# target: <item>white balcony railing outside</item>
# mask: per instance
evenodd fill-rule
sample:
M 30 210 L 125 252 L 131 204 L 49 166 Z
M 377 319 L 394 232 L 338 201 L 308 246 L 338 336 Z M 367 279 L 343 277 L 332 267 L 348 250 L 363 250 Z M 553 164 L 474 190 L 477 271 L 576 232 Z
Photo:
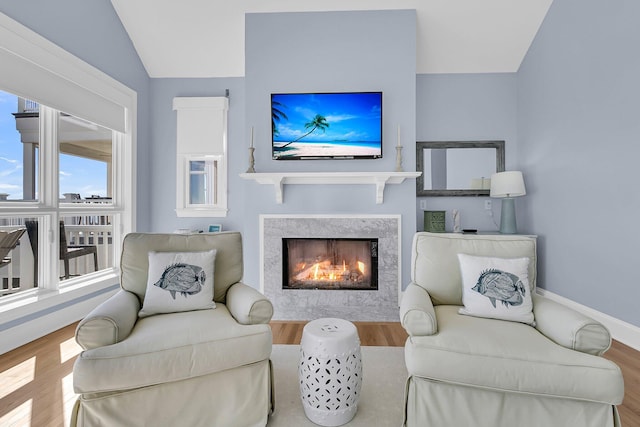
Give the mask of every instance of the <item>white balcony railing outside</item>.
M 34 287 L 34 270 L 33 265 L 34 259 L 28 234 L 24 233 L 15 249 L 10 252 L 11 263 L 0 269 L 0 296 L 11 294 Z M 99 270 L 114 266 L 111 225 L 65 225 L 68 245 L 92 245 L 97 247 L 98 263 Z M 70 273 L 72 277 L 94 272 L 93 256 L 83 256 L 70 260 L 69 265 Z M 9 226 L 0 226 L 0 230 L 8 232 L 20 227 L 15 225 Z M 60 274 L 64 273 L 64 267 L 60 261 Z

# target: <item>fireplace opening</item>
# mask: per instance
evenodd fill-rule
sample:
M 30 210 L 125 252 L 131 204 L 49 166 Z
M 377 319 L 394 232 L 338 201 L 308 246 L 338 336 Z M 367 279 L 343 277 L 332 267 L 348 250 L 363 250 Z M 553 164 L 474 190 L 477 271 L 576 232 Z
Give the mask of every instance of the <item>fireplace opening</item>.
M 378 290 L 378 239 L 348 238 L 283 238 L 283 289 L 313 289 L 336 290 Z

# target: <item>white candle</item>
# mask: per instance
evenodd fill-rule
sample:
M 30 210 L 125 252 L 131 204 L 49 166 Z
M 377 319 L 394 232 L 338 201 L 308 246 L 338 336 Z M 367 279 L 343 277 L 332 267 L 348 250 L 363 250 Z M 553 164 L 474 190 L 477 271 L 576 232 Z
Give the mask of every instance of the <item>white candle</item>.
M 253 148 L 254 146 L 254 129 L 255 128 L 251 127 L 251 135 L 250 144 L 250 148 Z
M 397 146 L 399 147 L 401 146 L 400 131 L 400 127 L 398 124 L 397 133 Z

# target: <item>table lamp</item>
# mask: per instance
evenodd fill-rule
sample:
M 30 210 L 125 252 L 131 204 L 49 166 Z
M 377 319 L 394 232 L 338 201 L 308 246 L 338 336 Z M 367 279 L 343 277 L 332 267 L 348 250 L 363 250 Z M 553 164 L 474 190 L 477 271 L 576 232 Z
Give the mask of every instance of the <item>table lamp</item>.
M 514 234 L 517 232 L 515 208 L 514 197 L 524 196 L 526 192 L 522 172 L 518 171 L 506 171 L 493 174 L 491 177 L 490 197 L 495 198 L 502 198 L 500 225 L 500 233 L 507 234 Z

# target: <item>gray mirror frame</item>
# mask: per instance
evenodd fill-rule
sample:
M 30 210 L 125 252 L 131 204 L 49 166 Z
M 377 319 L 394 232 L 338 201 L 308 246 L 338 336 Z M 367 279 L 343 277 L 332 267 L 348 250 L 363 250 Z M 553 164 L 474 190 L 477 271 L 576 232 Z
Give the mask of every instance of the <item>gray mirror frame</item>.
M 503 172 L 505 169 L 505 141 L 420 141 L 416 143 L 416 171 L 423 173 L 416 179 L 416 197 L 433 196 L 489 196 L 491 190 L 473 189 L 435 190 L 424 190 L 424 160 L 423 150 L 428 149 L 461 148 L 496 148 L 496 172 Z

